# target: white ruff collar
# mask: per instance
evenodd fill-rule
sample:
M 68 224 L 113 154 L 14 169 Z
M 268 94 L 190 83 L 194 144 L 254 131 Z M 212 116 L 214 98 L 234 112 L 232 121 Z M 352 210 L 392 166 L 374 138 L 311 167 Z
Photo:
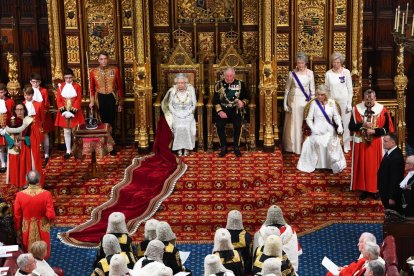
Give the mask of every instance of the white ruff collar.
M 43 100 L 41 93 L 39 89 L 39 88 L 32 87 L 34 91 L 34 93 L 33 100 L 37 102 L 42 102 Z
M 7 113 L 7 109 L 6 106 L 5 101 L 4 99 L 0 99 L 0 114 Z
M 67 98 L 73 98 L 77 96 L 76 90 L 74 88 L 72 84 L 73 83 L 66 83 L 63 88 L 61 93 L 62 97 Z
M 374 115 L 379 115 L 382 111 L 384 107 L 383 105 L 377 102 L 376 102 L 374 106 L 370 109 L 374 112 Z M 365 111 L 367 108 L 364 103 L 365 102 L 362 102 L 358 104 L 357 103 L 356 107 L 361 116 L 364 116 L 365 112 Z
M 26 100 L 25 105 L 28 111 L 28 116 L 31 116 L 36 115 L 36 112 L 32 101 L 27 101 Z

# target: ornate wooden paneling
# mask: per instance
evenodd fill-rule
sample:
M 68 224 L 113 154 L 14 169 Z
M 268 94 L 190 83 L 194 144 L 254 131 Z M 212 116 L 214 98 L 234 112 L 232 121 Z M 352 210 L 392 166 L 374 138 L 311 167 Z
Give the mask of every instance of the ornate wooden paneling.
M 8 51 L 14 53 L 18 66 L 19 81 L 23 86 L 28 84 L 31 72 L 37 72 L 41 74 L 43 83 L 50 83 L 51 70 L 49 60 L 49 43 L 47 13 L 47 3 L 43 0 L 1 0 L 0 9 L 0 72 L 2 81 L 7 81 L 7 66 L 6 56 Z

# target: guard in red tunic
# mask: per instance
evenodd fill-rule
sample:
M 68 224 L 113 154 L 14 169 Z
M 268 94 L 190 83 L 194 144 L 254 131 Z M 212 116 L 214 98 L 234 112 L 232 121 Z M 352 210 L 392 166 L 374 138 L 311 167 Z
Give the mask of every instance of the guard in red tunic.
M 32 87 L 29 87 L 24 90 L 24 95 L 25 101 L 23 102 L 28 112 L 28 116 L 32 117 L 33 121 L 31 125 L 30 139 L 30 143 L 32 158 L 32 169 L 38 171 L 40 175 L 40 184 L 43 188 L 44 182 L 44 176 L 42 168 L 42 161 L 40 148 L 43 141 L 43 124 L 45 116 L 45 112 L 43 104 L 33 100 L 34 91 Z
M 122 111 L 123 99 L 122 84 L 118 68 L 114 66 L 108 66 L 108 53 L 104 51 L 101 51 L 98 56 L 99 66 L 90 70 L 90 109 L 96 104 L 98 108 L 100 117 L 103 123 L 108 123 L 112 126 L 112 131 L 111 135 L 115 138 L 116 122 L 116 113 Z M 111 154 L 112 155 L 116 155 L 115 147 Z
M 351 189 L 362 191 L 360 198 L 362 200 L 366 199 L 370 194 L 377 198 L 377 172 L 384 154 L 383 151 L 382 136 L 390 132 L 394 132 L 393 124 L 390 116 L 386 108 L 382 105 L 376 102 L 376 96 L 375 91 L 368 89 L 364 94 L 363 102 L 358 104 L 353 108 L 351 120 L 349 126 L 350 131 L 354 131 L 353 142 L 352 168 Z
M 34 92 L 33 100 L 42 103 L 44 107 L 45 112 L 45 116 L 43 124 L 44 139 L 43 142 L 44 150 L 45 164 L 47 164 L 49 157 L 50 146 L 49 137 L 49 133 L 54 131 L 54 125 L 51 113 L 49 111 L 50 107 L 50 103 L 48 95 L 46 88 L 40 86 L 41 82 L 41 78 L 40 74 L 36 73 L 31 74 L 30 82 Z
M 46 260 L 50 255 L 50 221 L 55 218 L 55 214 L 52 197 L 51 193 L 41 188 L 39 184 L 39 174 L 35 171 L 31 171 L 27 174 L 27 178 L 29 185 L 26 189 L 17 193 L 14 205 L 14 221 L 17 234 L 18 242 L 22 243 L 25 251 L 27 252 L 33 242 L 41 240 L 45 241 L 48 246 L 47 254 L 45 258 Z
M 6 88 L 6 84 L 0 83 L 0 173 L 5 173 L 7 169 L 6 166 L 5 156 L 6 148 L 6 141 L 4 136 L 5 134 L 5 129 L 7 120 L 10 119 L 14 105 L 14 101 L 13 100 L 6 97 L 7 92 Z
M 66 68 L 64 72 L 64 76 L 65 82 L 58 85 L 57 98 L 57 106 L 59 110 L 58 114 L 56 115 L 55 126 L 63 128 L 64 132 L 64 138 L 66 146 L 66 152 L 64 156 L 65 160 L 69 159 L 71 155 L 71 139 L 72 129 L 78 125 L 86 123 L 85 122 L 81 109 L 82 91 L 81 86 L 73 81 L 73 72 L 70 68 Z

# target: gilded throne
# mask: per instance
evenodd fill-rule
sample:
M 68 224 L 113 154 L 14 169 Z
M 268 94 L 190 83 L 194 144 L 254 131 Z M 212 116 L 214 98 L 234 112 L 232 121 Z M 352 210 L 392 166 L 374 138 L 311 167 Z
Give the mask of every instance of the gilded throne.
M 155 122 L 158 122 L 161 115 L 161 102 L 169 88 L 174 85 L 174 78 L 178 73 L 182 73 L 186 75 L 189 81 L 189 83 L 193 85 L 196 91 L 197 99 L 197 106 L 195 114 L 197 132 L 196 139 L 198 151 L 204 151 L 203 122 L 203 110 L 204 106 L 203 99 L 204 92 L 203 83 L 203 64 L 194 63 L 189 55 L 182 46 L 180 42 L 178 42 L 167 62 L 163 64 L 159 64 L 157 68 L 157 78 L 159 81 L 159 92 L 154 104 L 155 114 Z
M 248 150 L 255 150 L 256 146 L 255 123 L 255 110 L 256 112 L 255 96 L 256 88 L 254 74 L 255 70 L 255 66 L 251 64 L 247 64 L 233 45 L 231 44 L 223 56 L 223 57 L 217 64 L 213 64 L 210 73 L 210 93 L 208 102 L 206 106 L 207 108 L 207 145 L 210 152 L 214 147 L 214 143 L 219 143 L 217 132 L 213 117 L 215 113 L 213 103 L 214 90 L 216 81 L 223 78 L 223 73 L 227 67 L 232 67 L 236 71 L 236 79 L 244 81 L 250 93 L 250 99 L 243 122 L 240 140 L 241 143 L 245 144 Z M 226 136 L 229 143 L 233 142 L 232 134 L 233 132 L 233 128 L 232 124 L 226 124 Z

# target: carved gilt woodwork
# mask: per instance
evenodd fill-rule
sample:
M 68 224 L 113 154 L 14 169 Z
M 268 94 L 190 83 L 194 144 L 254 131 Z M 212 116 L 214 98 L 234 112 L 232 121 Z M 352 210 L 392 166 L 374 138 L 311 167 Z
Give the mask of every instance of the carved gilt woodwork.
M 289 34 L 287 33 L 277 33 L 276 36 L 276 46 L 277 60 L 280 61 L 289 61 L 289 47 L 290 43 L 289 38 Z
M 337 25 L 347 25 L 347 0 L 335 0 L 334 3 L 334 24 Z
M 306 53 L 310 56 L 322 57 L 326 57 L 326 51 L 327 43 L 325 43 L 326 35 L 326 19 L 327 0 L 297 0 L 297 4 L 300 9 L 298 9 L 298 14 L 296 18 L 298 26 L 298 32 L 297 45 L 300 50 Z
M 237 2 L 233 0 L 211 1 L 205 1 L 183 0 L 176 0 L 177 15 L 178 23 L 207 22 L 233 22 L 235 18 L 235 2 Z
M 346 55 L 347 43 L 346 45 L 347 39 L 347 33 L 345 32 L 334 32 L 333 47 L 333 52 L 339 52 L 343 54 L 346 59 L 347 53 Z
M 242 24 L 245 25 L 257 25 L 258 23 L 258 12 L 257 14 L 258 6 L 258 0 L 243 0 L 242 3 Z
M 67 54 L 67 58 L 68 58 L 67 62 L 70 63 L 80 63 L 80 50 L 79 37 L 77 36 L 66 36 Z
M 289 0 L 280 0 L 277 7 L 277 25 L 280 26 L 289 26 L 290 12 Z
M 169 1 L 167 0 L 154 0 L 154 6 L 153 4 L 154 14 L 153 18 L 154 20 L 154 25 L 157 26 L 168 26 L 169 12 Z
M 133 21 L 132 18 L 132 0 L 122 0 L 122 5 L 121 3 L 122 9 L 122 27 L 125 28 L 132 28 Z
M 65 19 L 65 28 L 70 29 L 77 29 L 78 27 L 77 19 L 78 17 L 77 9 L 76 0 L 66 0 L 64 1 Z
M 114 12 L 114 5 L 111 1 L 97 0 L 89 0 L 85 6 L 86 10 L 87 30 L 89 41 L 88 39 L 89 44 L 88 47 L 91 60 L 97 60 L 99 52 L 104 48 L 108 53 L 110 58 L 114 58 L 116 53 L 115 52 L 116 49 L 115 44 L 115 30 L 113 14 Z

